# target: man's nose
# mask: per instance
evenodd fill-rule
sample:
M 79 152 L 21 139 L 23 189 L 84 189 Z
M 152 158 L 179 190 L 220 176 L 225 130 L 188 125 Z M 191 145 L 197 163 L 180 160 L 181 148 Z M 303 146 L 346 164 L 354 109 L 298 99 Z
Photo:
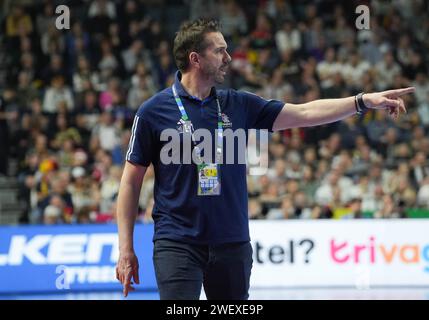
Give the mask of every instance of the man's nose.
M 225 60 L 224 58 L 225 63 L 229 63 L 233 60 L 232 59 L 228 52 L 225 51 Z

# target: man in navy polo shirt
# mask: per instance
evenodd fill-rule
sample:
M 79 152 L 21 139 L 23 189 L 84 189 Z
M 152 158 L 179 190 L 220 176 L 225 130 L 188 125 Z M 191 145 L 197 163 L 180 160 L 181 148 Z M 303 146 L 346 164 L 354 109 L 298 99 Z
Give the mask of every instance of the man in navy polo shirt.
M 139 284 L 138 261 L 133 248 L 133 230 L 141 186 L 147 167 L 153 163 L 155 175 L 153 219 L 155 224 L 153 260 L 161 299 L 199 299 L 203 284 L 207 299 L 248 299 L 249 284 L 252 265 L 252 249 L 249 236 L 246 177 L 246 165 L 240 162 L 225 163 L 224 129 L 266 129 L 271 131 L 297 127 L 312 126 L 333 122 L 355 114 L 363 114 L 368 108 L 387 109 L 394 118 L 406 110 L 401 95 L 414 91 L 410 88 L 373 93 L 360 94 L 354 97 L 319 100 L 303 104 L 292 104 L 274 100 L 266 100 L 251 93 L 232 90 L 216 90 L 214 85 L 223 83 L 231 58 L 227 51 L 227 46 L 216 21 L 199 19 L 182 25 L 174 41 L 174 55 L 178 70 L 173 86 L 162 91 L 143 103 L 135 117 L 118 198 L 118 222 L 120 254 L 116 270 L 118 280 L 123 284 L 125 297 L 133 289 L 133 281 Z M 171 129 L 178 132 L 179 150 L 183 153 L 186 135 L 192 138 L 192 150 L 195 156 L 191 162 L 167 163 L 162 161 L 164 148 L 168 142 L 162 138 L 163 133 Z M 200 149 L 194 134 L 199 129 L 207 130 L 218 144 L 214 144 L 212 157 L 208 160 Z

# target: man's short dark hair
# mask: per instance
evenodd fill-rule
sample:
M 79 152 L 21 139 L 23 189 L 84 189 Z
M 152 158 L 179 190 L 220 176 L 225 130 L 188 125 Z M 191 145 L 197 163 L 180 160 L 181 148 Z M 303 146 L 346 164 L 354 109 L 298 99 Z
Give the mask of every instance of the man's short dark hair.
M 220 27 L 217 20 L 207 19 L 199 19 L 197 20 L 183 23 L 178 31 L 174 40 L 173 54 L 177 66 L 180 71 L 183 72 L 187 70 L 189 66 L 189 54 L 192 52 L 202 53 L 209 45 L 205 39 L 205 34 L 212 32 L 220 32 Z

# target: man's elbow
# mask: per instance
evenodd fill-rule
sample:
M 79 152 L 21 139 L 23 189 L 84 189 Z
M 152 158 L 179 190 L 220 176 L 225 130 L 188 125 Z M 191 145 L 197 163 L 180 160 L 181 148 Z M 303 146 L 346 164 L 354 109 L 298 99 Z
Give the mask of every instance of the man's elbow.
M 122 189 L 123 188 L 128 187 L 135 189 L 140 189 L 147 169 L 147 167 L 140 166 L 129 162 L 126 162 L 122 175 L 120 184 Z

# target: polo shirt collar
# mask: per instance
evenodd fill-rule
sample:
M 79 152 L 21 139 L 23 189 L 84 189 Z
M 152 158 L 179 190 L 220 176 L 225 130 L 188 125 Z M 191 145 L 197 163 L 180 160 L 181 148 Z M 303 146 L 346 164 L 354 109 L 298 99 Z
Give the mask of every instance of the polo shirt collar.
M 189 94 L 183 87 L 180 81 L 181 81 L 182 75 L 180 71 L 178 70 L 175 75 L 175 79 L 174 83 L 178 94 L 179 96 L 188 98 L 194 100 L 200 101 L 201 102 L 202 100 L 196 97 Z M 216 88 L 214 87 L 212 87 L 210 93 L 210 95 L 204 100 L 210 100 L 216 97 Z

